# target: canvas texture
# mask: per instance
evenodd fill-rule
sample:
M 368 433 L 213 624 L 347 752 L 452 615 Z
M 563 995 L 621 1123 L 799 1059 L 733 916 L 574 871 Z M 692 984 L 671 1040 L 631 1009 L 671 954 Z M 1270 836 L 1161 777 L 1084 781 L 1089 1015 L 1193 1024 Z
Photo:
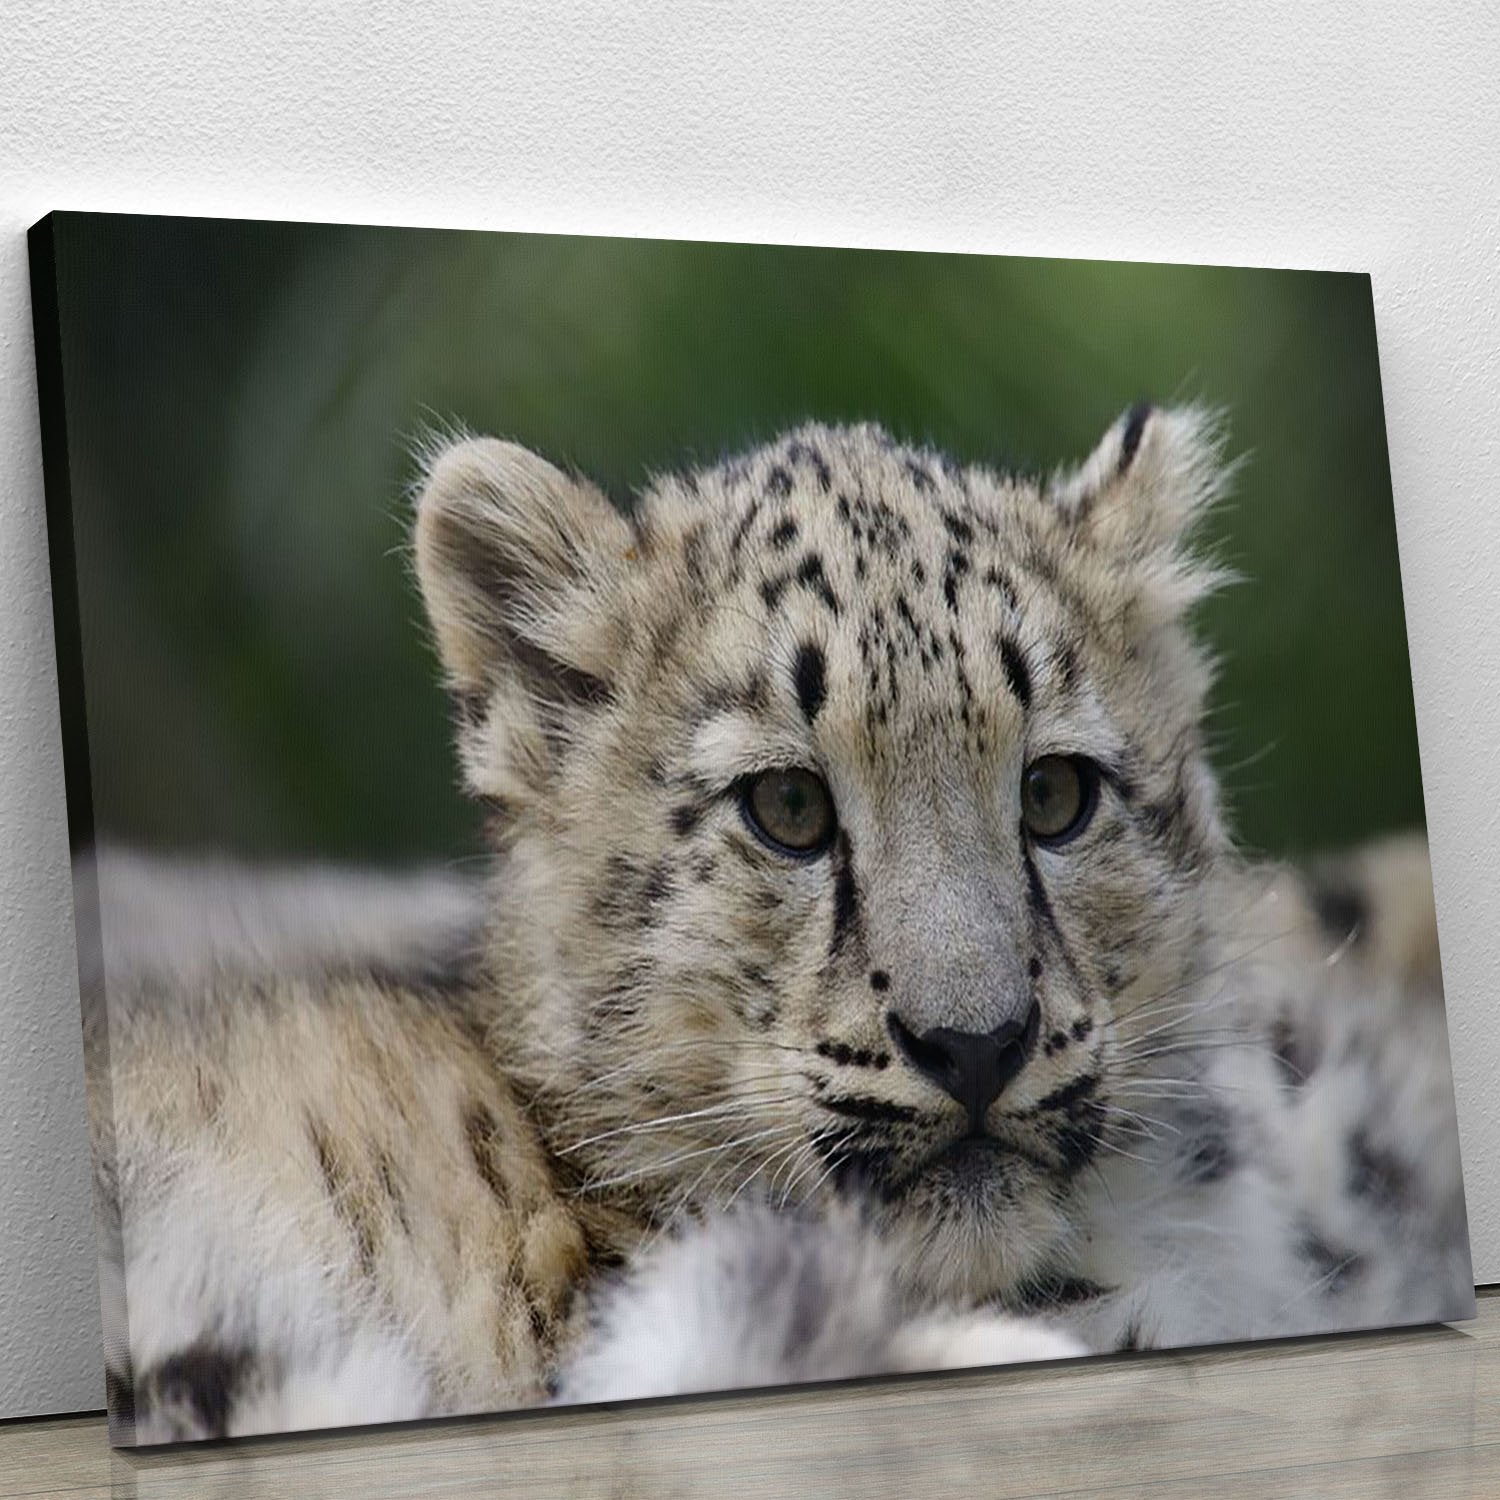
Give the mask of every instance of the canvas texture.
M 112 1438 L 142 1444 L 1096 1355 L 1467 1318 L 1473 1293 L 1368 283 L 1360 276 L 55 214 L 33 231 L 32 265 Z

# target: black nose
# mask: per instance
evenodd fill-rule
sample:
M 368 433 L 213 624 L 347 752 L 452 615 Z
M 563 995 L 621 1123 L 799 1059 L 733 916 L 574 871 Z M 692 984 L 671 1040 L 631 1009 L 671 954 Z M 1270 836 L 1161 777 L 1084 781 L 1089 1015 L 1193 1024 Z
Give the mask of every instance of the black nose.
M 972 1033 L 939 1026 L 917 1037 L 892 1010 L 887 1017 L 887 1026 L 900 1052 L 921 1073 L 939 1086 L 969 1112 L 971 1130 L 980 1131 L 988 1108 L 1024 1066 L 1036 1044 L 1040 1023 L 1040 1007 L 1034 1001 L 1024 1021 L 1008 1021 L 988 1033 Z

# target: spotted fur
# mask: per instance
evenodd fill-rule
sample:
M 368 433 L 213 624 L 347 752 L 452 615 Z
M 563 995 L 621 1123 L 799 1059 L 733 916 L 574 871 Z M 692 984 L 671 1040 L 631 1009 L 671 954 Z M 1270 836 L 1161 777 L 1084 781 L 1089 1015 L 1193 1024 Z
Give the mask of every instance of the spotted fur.
M 658 477 L 628 512 L 524 449 L 488 440 L 452 441 L 430 455 L 417 514 L 415 564 L 453 701 L 463 780 L 487 810 L 496 853 L 478 952 L 447 986 L 415 984 L 403 963 L 215 961 L 188 986 L 120 976 L 124 1023 L 108 1030 L 114 1098 L 96 1107 L 105 1219 L 115 1225 L 131 1302 L 116 1367 L 148 1436 L 301 1424 L 291 1391 L 336 1421 L 579 1399 L 1462 1315 L 1470 1290 L 1437 969 L 1417 955 L 1430 924 L 1377 921 L 1427 879 L 1423 855 L 1390 851 L 1312 878 L 1245 867 L 1231 849 L 1199 729 L 1210 667 L 1183 622 L 1220 574 L 1189 545 L 1194 522 L 1227 482 L 1215 427 L 1201 412 L 1136 407 L 1079 467 L 1036 482 L 903 445 L 876 427 L 806 427 L 724 465 Z M 793 860 L 756 835 L 743 809 L 750 777 L 789 766 L 815 769 L 832 791 L 838 830 L 825 851 Z M 1086 754 L 1100 769 L 1093 819 L 1063 847 L 1028 837 L 1020 810 L 1022 770 L 1046 754 Z M 977 1118 L 913 1065 L 910 1041 L 947 1030 L 1007 1037 L 1009 1082 Z M 380 1393 L 350 1391 L 353 1349 L 379 1350 Z M 725 1293 L 724 1266 L 739 1264 L 742 1303 Z M 830 1267 L 867 1269 L 863 1292 Z M 204 1294 L 173 1304 L 187 1274 Z

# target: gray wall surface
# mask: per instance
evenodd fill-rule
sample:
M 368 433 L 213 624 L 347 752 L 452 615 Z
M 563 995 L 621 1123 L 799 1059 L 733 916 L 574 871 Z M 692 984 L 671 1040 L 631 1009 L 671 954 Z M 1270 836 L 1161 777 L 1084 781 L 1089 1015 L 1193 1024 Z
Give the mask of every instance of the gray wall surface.
M 201 11 L 144 0 L 12 0 L 0 46 L 0 1013 L 0 1417 L 103 1405 L 69 886 L 24 229 L 51 208 L 335 220 L 1367 270 L 1372 272 L 1477 1278 L 1500 1281 L 1500 1030 L 1490 1020 L 1500 961 L 1500 808 L 1492 769 L 1500 739 L 1500 285 L 1500 141 L 1493 82 L 1500 65 L 1500 10 L 1451 0 L 1326 6 L 1088 0 L 1071 7 L 857 0 L 772 3 L 446 0 L 413 9 L 379 0 L 259 0 Z

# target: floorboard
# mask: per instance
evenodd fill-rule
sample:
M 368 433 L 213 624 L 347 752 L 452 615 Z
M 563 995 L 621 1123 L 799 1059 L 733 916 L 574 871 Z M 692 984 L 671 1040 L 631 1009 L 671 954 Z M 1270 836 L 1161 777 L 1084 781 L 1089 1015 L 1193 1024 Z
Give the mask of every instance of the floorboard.
M 1500 1291 L 1481 1293 L 1478 1318 L 1470 1324 L 1213 1350 L 1134 1356 L 1076 1364 L 573 1412 L 559 1412 L 130 1453 L 111 1453 L 98 1415 L 0 1426 L 0 1500 L 200 1500 L 441 1495 L 447 1500 L 523 1496 L 530 1500 L 673 1500 L 677 1497 L 846 1496 L 868 1500 L 936 1494 L 976 1497 L 1104 1497 L 1108 1500 L 1238 1500 L 1495 1499 L 1500 1496 Z

